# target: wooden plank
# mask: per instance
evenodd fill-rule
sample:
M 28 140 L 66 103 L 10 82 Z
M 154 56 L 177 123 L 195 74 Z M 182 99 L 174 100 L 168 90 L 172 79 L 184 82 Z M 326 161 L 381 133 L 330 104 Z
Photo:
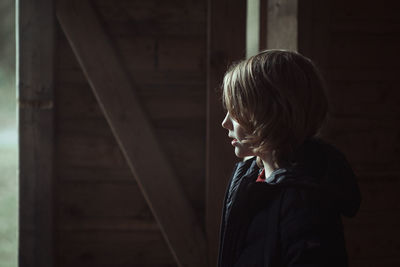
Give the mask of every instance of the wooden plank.
M 114 41 L 116 46 L 124 57 L 133 59 L 125 59 L 125 65 L 130 73 L 135 73 L 135 82 L 141 87 L 147 91 L 149 85 L 170 86 L 180 86 L 201 87 L 204 92 L 206 84 L 204 71 L 194 70 L 188 70 L 180 68 L 179 70 L 171 70 L 164 67 L 164 70 L 154 68 L 157 57 L 155 52 L 156 46 L 156 40 L 154 40 L 154 47 L 152 47 L 152 43 L 150 38 L 146 38 L 132 37 L 132 32 L 129 36 L 123 37 L 118 36 Z M 59 84 L 82 83 L 88 83 L 83 73 L 64 34 L 61 32 L 57 34 L 58 38 L 57 43 L 56 77 L 57 87 Z M 196 58 L 200 55 L 204 55 L 204 51 L 196 51 Z M 140 43 L 133 43 L 138 39 Z M 163 60 L 165 65 L 167 61 Z M 191 54 L 186 56 L 192 57 Z M 201 50 L 204 49 L 200 46 Z M 195 64 L 199 64 L 197 61 Z
M 349 81 L 344 80 L 340 81 L 330 81 L 330 87 L 329 98 L 331 102 L 331 112 L 334 114 L 338 114 L 343 117 L 344 115 L 362 117 L 375 118 L 396 119 L 400 113 L 400 106 L 396 103 L 400 103 L 400 96 L 398 88 L 398 82 L 384 81 Z
M 39 0 L 33 1 L 19 0 L 17 5 L 18 19 L 18 53 L 17 73 L 19 105 L 19 230 L 19 250 L 18 255 L 20 267 L 54 267 L 53 256 L 53 175 L 53 142 L 54 138 L 53 119 L 54 115 L 53 94 L 54 89 L 53 80 L 54 27 L 55 23 L 52 0 Z
M 160 24 L 171 22 L 183 23 L 198 22 L 205 22 L 206 18 L 206 3 L 203 1 L 180 0 L 178 4 L 172 5 L 169 1 L 151 0 L 142 1 L 120 0 L 117 2 L 106 0 L 95 0 L 94 4 L 96 8 L 101 14 L 101 18 L 107 21 L 112 20 L 117 20 L 121 21 L 131 20 L 138 21 L 142 20 L 159 21 Z
M 219 88 L 228 65 L 237 60 L 244 58 L 245 54 L 246 1 L 233 0 L 208 0 L 208 47 L 207 76 L 207 124 L 206 167 L 206 225 L 209 248 L 209 255 L 210 261 L 209 266 L 216 266 L 218 250 L 219 229 L 221 220 L 222 201 L 229 177 L 236 159 L 226 129 L 221 128 L 221 123 L 225 115 L 221 105 Z
M 381 2 L 377 3 L 376 1 L 355 0 L 351 1 L 341 0 L 334 1 L 330 1 L 332 8 L 333 19 L 338 20 L 345 21 L 343 20 L 352 21 L 356 20 L 361 21 L 372 21 L 376 22 L 383 21 L 399 21 L 399 16 L 400 6 L 398 0 L 385 0 Z
M 117 266 L 176 266 L 174 259 L 170 253 L 163 237 L 158 230 L 120 231 L 92 230 L 91 231 L 61 230 L 57 232 L 57 238 L 61 241 L 57 249 L 57 254 L 59 261 L 58 266 Z
M 259 49 L 260 51 L 266 49 L 267 47 L 267 25 L 268 17 L 267 19 L 268 11 L 268 0 L 260 0 L 260 22 L 259 37 L 260 35 L 259 42 Z
M 398 74 L 400 69 L 387 69 L 375 68 L 371 69 L 349 68 L 344 69 L 342 68 L 330 68 L 326 70 L 326 77 L 328 81 L 360 81 L 358 82 L 367 81 L 378 82 L 383 80 L 386 82 L 393 82 L 397 83 L 400 81 L 400 77 Z
M 121 153 L 121 149 L 119 148 L 118 144 L 112 136 L 101 136 L 82 134 L 64 134 L 60 133 L 57 138 L 58 158 L 57 160 L 61 166 L 82 167 L 84 166 L 96 168 L 97 167 L 118 169 L 116 168 L 124 168 L 126 164 L 123 153 Z
M 362 181 L 363 177 L 359 178 L 359 185 L 362 197 L 362 202 L 360 207 L 360 211 L 381 211 L 392 212 L 400 218 L 400 196 L 398 193 L 400 190 L 400 177 L 396 177 L 393 179 L 388 180 L 381 176 L 376 176 L 374 180 L 363 180 Z M 381 222 L 388 224 L 391 222 L 385 218 L 381 218 Z
M 56 174 L 58 181 L 71 181 L 85 183 L 111 182 L 116 183 L 131 181 L 132 175 L 105 119 L 100 120 L 84 119 L 63 120 L 57 124 L 57 137 L 56 149 L 57 153 L 56 162 L 57 170 Z M 158 137 L 163 139 L 162 148 L 169 156 L 170 162 L 191 203 L 195 209 L 198 218 L 204 218 L 204 192 L 197 188 L 204 188 L 204 160 L 198 156 L 204 154 L 205 142 L 203 134 L 205 125 L 204 120 L 189 120 L 176 120 L 160 121 L 155 123 L 155 130 Z M 62 186 L 59 190 L 59 195 L 63 193 L 68 187 Z
M 97 217 L 93 218 L 87 218 L 80 220 L 65 220 L 63 219 L 61 223 L 57 228 L 60 231 L 82 232 L 99 231 L 119 232 L 122 231 L 128 232 L 137 231 L 150 231 L 159 232 L 159 228 L 157 222 L 152 218 L 151 220 L 138 218 L 122 218 L 108 217 L 100 218 Z M 168 248 L 165 252 L 169 254 Z M 164 239 L 161 242 L 165 243 Z
M 131 181 L 133 177 L 131 172 L 128 166 L 122 167 L 114 167 L 116 166 L 109 167 L 105 167 L 100 165 L 94 166 L 76 166 L 64 164 L 61 160 L 57 160 L 57 179 L 60 181 L 68 181 L 91 182 L 95 183 L 99 182 L 112 181 L 116 183 L 122 182 Z
M 298 51 L 302 54 L 308 57 L 313 58 L 313 49 L 312 45 L 314 40 L 313 39 L 313 23 L 312 16 L 314 12 L 313 3 L 314 0 L 302 0 L 298 2 L 297 12 L 298 18 L 297 20 L 298 24 L 297 26 L 298 30 Z
M 323 76 L 325 75 L 324 71 L 329 65 L 328 59 L 330 53 L 326 52 L 330 50 L 330 31 L 331 7 L 330 5 L 332 1 L 303 0 L 298 2 L 298 17 L 297 21 L 298 25 L 298 51 L 313 60 L 316 65 L 321 69 Z
M 58 192 L 57 200 L 59 227 L 65 224 L 83 222 L 97 218 L 98 219 L 114 218 L 114 220 L 129 219 L 152 221 L 153 217 L 149 208 L 145 200 L 141 194 L 138 186 L 134 180 L 117 182 L 110 180 L 102 182 L 84 181 L 80 180 L 76 181 L 71 181 L 60 183 L 61 188 Z M 190 190 L 191 195 L 198 195 L 194 190 Z M 196 209 L 196 215 L 202 215 L 198 209 Z M 130 202 L 130 206 L 125 204 Z
M 148 87 L 136 91 L 137 96 L 148 115 L 151 120 L 190 119 L 196 120 L 205 119 L 205 92 L 198 89 L 199 86 L 189 86 L 180 85 L 172 86 L 160 86 L 148 85 Z M 91 90 L 90 85 L 86 84 L 71 83 L 69 84 L 59 84 L 56 97 L 59 103 L 58 114 L 61 119 L 73 119 L 86 118 L 99 119 L 105 117 Z
M 56 159 L 58 180 L 71 181 L 86 183 L 109 182 L 118 183 L 132 180 L 132 175 L 126 162 L 106 122 L 101 127 L 90 121 L 84 120 L 80 123 L 76 123 L 80 121 L 69 121 L 74 127 L 68 129 L 63 126 L 62 131 L 58 132 L 57 139 L 56 148 L 58 152 Z M 205 172 L 203 159 L 199 158 L 199 154 L 204 154 L 205 142 L 203 134 L 204 130 L 204 120 L 198 122 L 184 121 L 169 122 L 173 127 L 162 125 L 158 125 L 155 129 L 158 137 L 163 139 L 162 148 L 169 156 L 170 163 L 176 173 L 176 177 L 182 186 L 191 203 L 195 209 L 196 215 L 200 218 L 204 218 L 204 192 L 197 188 L 204 188 L 205 181 L 204 180 Z M 67 187 L 62 186 L 59 190 L 59 194 L 63 194 Z M 191 150 L 186 148 L 191 146 Z
M 205 238 L 194 212 L 187 199 L 156 139 L 153 130 L 144 113 L 132 87 L 132 83 L 124 69 L 119 62 L 118 57 L 101 26 L 101 24 L 92 8 L 87 1 L 76 0 L 72 1 L 63 0 L 58 2 L 57 11 L 57 17 L 91 86 L 111 128 L 140 187 L 156 219 L 176 261 L 179 266 L 206 266 L 206 247 Z
M 104 22 L 106 29 L 114 36 L 152 36 L 156 38 L 178 36 L 200 36 L 205 37 L 206 30 L 205 26 L 206 20 L 206 1 L 179 0 L 179 4 L 172 4 L 168 1 L 149 0 L 143 1 L 109 1 L 95 0 L 94 4 L 101 17 Z
M 75 119 L 65 120 L 58 124 L 58 134 L 57 145 L 63 148 L 58 155 L 62 161 L 79 163 L 82 159 L 82 165 L 85 165 L 85 160 L 81 158 L 87 158 L 87 165 L 91 165 L 95 164 L 99 167 L 96 158 L 89 159 L 97 155 L 100 157 L 99 153 L 111 153 L 114 157 L 108 160 L 115 160 L 109 164 L 100 160 L 98 161 L 105 166 L 119 165 L 116 167 L 124 167 L 125 162 L 120 155 L 115 155 L 120 153 L 117 143 L 113 137 L 112 133 L 104 119 Z M 199 151 L 204 150 L 204 120 L 198 120 L 197 119 L 179 119 L 154 121 L 154 127 L 156 135 L 164 139 L 162 146 L 171 153 L 167 153 L 172 157 L 177 156 L 187 158 L 189 162 L 196 159 L 191 159 L 186 157 L 198 157 Z M 203 169 L 202 165 L 188 162 L 186 164 Z M 189 145 L 193 149 L 186 149 Z
M 344 228 L 345 236 L 347 247 L 348 255 L 350 259 L 357 260 L 378 258 L 383 259 L 397 259 L 400 252 L 400 231 L 399 229 L 400 225 L 392 225 L 383 223 L 379 225 L 366 225 L 348 226 Z M 375 266 L 381 266 L 380 264 Z
M 267 27 L 266 47 L 269 49 L 281 49 L 298 50 L 298 20 L 297 16 L 298 8 L 298 0 L 268 0 Z
M 386 210 L 380 211 L 379 209 L 383 207 L 378 207 L 378 210 L 367 211 L 363 210 L 359 210 L 356 216 L 351 218 L 342 217 L 343 224 L 347 227 L 347 226 L 352 227 L 356 227 L 359 225 L 368 225 L 372 227 L 380 227 L 384 225 L 396 226 L 400 226 L 400 216 L 398 212 L 393 212 L 393 210 Z M 362 203 L 364 203 L 364 195 L 362 195 Z M 400 179 L 399 175 L 396 179 Z
M 163 70 L 187 71 L 196 72 L 203 74 L 205 79 L 206 43 L 204 40 L 204 35 L 196 38 L 189 38 L 184 36 L 182 37 L 174 38 L 170 37 L 166 38 L 159 38 L 158 43 L 158 69 Z
M 371 257 L 371 258 L 359 260 L 355 260 L 349 259 L 349 266 L 354 267 L 377 267 L 375 266 L 384 267 L 396 267 L 400 266 L 400 259 L 392 258 L 375 258 Z
M 200 87 L 205 88 L 206 83 L 203 74 L 194 72 L 178 71 L 143 71 L 138 70 L 134 72 L 137 78 L 135 81 L 141 86 L 139 87 L 147 88 L 147 86 L 181 86 Z M 87 81 L 82 72 L 81 69 L 75 68 L 64 68 L 58 65 L 57 72 L 57 85 L 69 84 L 74 83 L 82 83 Z
M 324 130 L 326 138 L 338 146 L 338 147 L 348 158 L 354 168 L 363 171 L 372 171 L 383 170 L 399 171 L 400 167 L 398 163 L 400 159 L 400 156 L 395 145 L 400 131 L 400 126 L 399 119 L 365 118 L 364 116 L 356 117 L 344 116 L 346 117 L 332 117 Z
M 126 66 L 130 73 L 134 73 L 146 70 L 150 72 L 161 71 L 189 72 L 202 74 L 203 81 L 205 77 L 205 55 L 206 51 L 205 47 L 204 36 L 180 36 L 156 37 L 152 36 L 148 37 L 139 37 L 132 34 L 129 36 L 116 36 L 113 43 L 121 57 L 121 63 Z M 76 58 L 72 56 L 73 53 L 64 37 L 60 37 L 58 45 L 58 51 L 57 55 L 58 63 L 62 68 L 72 68 L 78 66 Z M 61 36 L 64 34 L 60 33 Z
M 333 10 L 331 6 L 333 1 L 322 1 L 312 0 L 312 8 L 310 16 L 319 16 L 319 20 L 312 20 L 312 26 L 307 30 L 312 32 L 311 35 L 312 40 L 310 48 L 311 50 L 309 55 L 308 55 L 321 70 L 323 76 L 325 77 L 326 74 L 325 69 L 330 66 L 330 59 L 329 55 L 331 54 L 331 34 L 330 30 L 331 22 L 331 11 Z M 304 31 L 298 33 L 301 34 L 306 34 L 307 29 L 304 29 Z M 300 4 L 304 5 L 305 3 Z
M 400 37 L 399 33 L 393 34 L 374 34 L 362 33 L 340 32 L 330 33 L 330 39 L 331 47 L 329 51 L 329 65 L 331 68 L 350 69 L 372 69 L 391 70 L 400 68 L 400 63 L 396 59 L 400 57 L 399 47 L 400 45 Z M 370 51 L 375 50 L 380 47 L 384 43 L 386 48 L 378 53 L 371 53 Z M 346 58 L 345 62 L 337 57 Z
M 108 219 L 113 219 L 117 222 L 120 220 L 132 220 L 152 222 L 154 219 L 148 206 L 140 192 L 140 189 L 135 181 L 112 181 L 110 178 L 108 181 L 96 182 L 85 180 L 70 181 L 60 183 L 62 189 L 58 190 L 58 195 L 56 199 L 58 210 L 58 227 L 71 224 L 78 225 L 97 219 L 101 220 Z M 202 202 L 198 200 L 195 207 L 196 215 L 202 217 L 203 213 L 199 206 Z M 187 191 L 194 197 L 198 198 L 199 193 L 192 189 Z M 126 203 L 132 203 L 127 206 Z
M 400 26 L 398 22 L 394 21 L 390 21 L 383 20 L 385 21 L 367 20 L 347 20 L 343 21 L 331 21 L 331 32 L 334 33 L 338 32 L 341 33 L 345 33 L 362 34 L 380 36 L 385 35 L 389 36 L 390 35 L 397 36 L 398 38 L 400 31 Z
M 132 178 L 130 181 L 121 182 L 117 183 L 112 181 L 95 183 L 82 181 L 70 182 L 62 182 L 56 198 L 58 210 L 58 228 L 62 227 L 67 224 L 90 221 L 96 219 L 113 219 L 116 221 L 122 219 L 133 219 L 151 222 L 154 218 L 141 192 L 139 186 Z
M 131 36 L 135 32 L 139 36 L 145 36 L 162 37 L 167 38 L 173 36 L 204 36 L 205 26 L 203 21 L 197 22 L 168 22 L 164 23 L 157 21 L 140 20 L 138 21 L 130 20 L 132 21 L 121 21 L 116 20 L 112 21 L 108 21 L 105 25 L 106 29 L 112 36 L 116 37 L 127 36 Z

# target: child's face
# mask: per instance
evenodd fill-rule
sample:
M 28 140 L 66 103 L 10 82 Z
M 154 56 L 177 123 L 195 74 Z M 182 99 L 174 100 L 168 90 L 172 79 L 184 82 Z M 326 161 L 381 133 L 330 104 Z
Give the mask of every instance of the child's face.
M 251 148 L 250 150 L 250 145 L 246 143 L 242 143 L 243 140 L 245 140 L 245 136 L 246 134 L 244 129 L 237 121 L 233 119 L 231 115 L 230 115 L 228 111 L 224 119 L 221 124 L 223 128 L 227 129 L 229 131 L 228 136 L 235 139 L 231 142 L 232 144 L 235 148 L 235 153 L 237 157 L 242 158 L 249 156 L 255 156 Z

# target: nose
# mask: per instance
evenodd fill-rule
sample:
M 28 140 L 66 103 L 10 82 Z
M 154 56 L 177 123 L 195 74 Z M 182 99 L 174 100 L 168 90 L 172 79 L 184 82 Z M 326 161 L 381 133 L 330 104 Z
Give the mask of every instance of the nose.
M 221 124 L 223 128 L 228 129 L 229 125 L 229 116 L 228 112 L 227 112 L 225 117 Z

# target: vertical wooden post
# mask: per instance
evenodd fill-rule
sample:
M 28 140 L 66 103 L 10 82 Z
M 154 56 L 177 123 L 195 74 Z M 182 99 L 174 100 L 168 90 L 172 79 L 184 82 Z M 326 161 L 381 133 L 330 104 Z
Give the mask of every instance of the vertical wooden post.
M 313 0 L 303 0 L 298 3 L 298 51 L 306 56 L 311 57 L 313 52 L 312 42 L 313 32 L 313 21 L 312 23 L 313 15 Z M 324 1 L 323 5 L 327 4 L 327 1 Z
M 268 16 L 267 18 L 268 8 L 268 0 L 260 0 L 260 18 L 259 37 L 260 35 L 259 42 L 259 49 L 260 51 L 266 49 L 267 45 L 267 22 Z
M 297 18 L 298 6 L 298 0 L 268 0 L 267 11 L 267 27 L 266 47 L 269 49 L 286 49 L 293 50 L 297 51 L 298 47 L 298 40 L 297 42 L 298 34 L 298 22 Z
M 206 168 L 206 226 L 209 249 L 210 266 L 216 266 L 218 249 L 218 243 L 222 204 L 223 198 L 227 183 L 236 159 L 234 154 L 234 150 L 227 135 L 227 131 L 221 127 L 221 123 L 224 117 L 224 113 L 221 104 L 219 90 L 222 81 L 223 75 L 229 65 L 233 61 L 241 59 L 245 57 L 246 23 L 246 1 L 236 0 L 208 0 L 208 52 L 207 75 L 207 129 Z
M 52 210 L 53 156 L 53 87 L 54 19 L 53 0 L 18 0 L 17 5 L 17 63 L 17 82 L 19 106 L 19 219 L 19 267 L 53 267 L 53 214 Z
M 260 17 L 261 13 L 260 10 L 261 0 L 246 0 L 247 4 L 246 15 L 246 59 L 256 54 L 260 51 Z
M 330 38 L 330 31 L 329 31 L 331 16 L 331 1 L 301 0 L 298 5 L 298 51 L 304 55 L 311 58 L 316 63 L 318 67 L 322 69 L 323 75 L 325 70 L 329 65 L 329 50 L 331 41 Z

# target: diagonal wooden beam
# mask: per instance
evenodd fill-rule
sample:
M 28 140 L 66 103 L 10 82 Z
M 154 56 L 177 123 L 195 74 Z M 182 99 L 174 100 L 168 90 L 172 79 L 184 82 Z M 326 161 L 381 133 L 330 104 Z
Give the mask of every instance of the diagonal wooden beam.
M 146 199 L 177 262 L 178 266 L 207 266 L 205 236 L 187 199 L 156 139 L 154 132 L 136 96 L 128 75 L 120 63 L 114 50 L 93 9 L 87 0 L 59 0 L 56 9 L 57 17 L 66 36 L 89 82 L 132 172 L 138 183 Z

